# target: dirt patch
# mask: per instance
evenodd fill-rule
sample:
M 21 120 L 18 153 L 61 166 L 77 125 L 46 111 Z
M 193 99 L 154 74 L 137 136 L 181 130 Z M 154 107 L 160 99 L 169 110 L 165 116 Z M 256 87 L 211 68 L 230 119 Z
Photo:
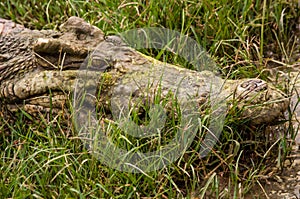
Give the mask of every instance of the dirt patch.
M 270 179 L 268 179 L 263 182 L 261 182 L 261 186 L 255 185 L 249 193 L 245 197 L 245 199 L 255 198 L 278 199 L 300 199 L 300 133 L 298 132 L 296 139 L 296 145 L 294 145 L 292 153 L 290 157 L 290 161 L 287 161 L 285 167 L 281 173 L 275 175 Z

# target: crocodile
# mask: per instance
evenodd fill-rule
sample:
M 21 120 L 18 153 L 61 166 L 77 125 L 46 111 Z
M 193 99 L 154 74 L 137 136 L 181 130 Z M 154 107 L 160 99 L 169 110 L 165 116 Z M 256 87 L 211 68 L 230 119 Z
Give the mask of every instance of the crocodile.
M 136 102 L 141 98 L 146 98 L 145 91 L 153 95 L 157 92 L 159 84 L 161 94 L 166 97 L 170 92 L 177 93 L 176 98 L 182 98 L 192 95 L 199 112 L 204 103 L 208 102 L 213 90 L 219 89 L 207 85 L 208 80 L 215 80 L 222 83 L 218 85 L 221 93 L 226 93 L 225 102 L 228 108 L 235 106 L 242 111 L 241 117 L 249 120 L 252 125 L 268 124 L 276 121 L 282 117 L 289 104 L 289 98 L 281 91 L 265 81 L 257 78 L 236 80 L 222 79 L 212 72 L 208 71 L 195 71 L 153 59 L 120 42 L 116 42 L 115 37 L 106 36 L 102 30 L 77 17 L 71 17 L 60 26 L 59 31 L 51 30 L 31 30 L 9 20 L 0 19 L 0 117 L 5 119 L 10 118 L 19 110 L 23 110 L 33 116 L 51 112 L 64 114 L 69 113 L 70 99 L 79 84 L 81 88 L 96 88 L 100 94 L 91 97 L 91 101 L 96 102 L 108 111 L 111 106 L 111 101 L 128 106 L 128 102 L 124 98 L 129 98 Z M 84 77 L 85 81 L 80 83 L 77 77 Z M 181 89 L 177 89 L 177 82 L 181 82 Z

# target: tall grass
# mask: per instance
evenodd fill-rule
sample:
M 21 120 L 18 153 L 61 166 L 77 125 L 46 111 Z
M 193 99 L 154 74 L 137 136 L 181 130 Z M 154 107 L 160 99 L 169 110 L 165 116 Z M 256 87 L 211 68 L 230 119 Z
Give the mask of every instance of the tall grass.
M 148 173 L 127 173 L 108 168 L 91 155 L 72 128 L 55 117 L 42 120 L 42 122 L 31 120 L 28 115 L 21 113 L 14 124 L 2 121 L 0 128 L 0 198 L 140 198 L 144 197 L 165 198 L 199 197 L 232 198 L 241 198 L 251 191 L 251 187 L 269 172 L 268 167 L 281 160 L 290 151 L 286 139 L 279 139 L 271 143 L 264 143 L 261 139 L 266 131 L 266 127 L 245 127 L 236 112 L 230 112 L 230 116 L 227 117 L 220 142 L 207 157 L 200 159 L 198 155 L 200 135 L 193 143 L 186 153 L 176 162 L 160 170 Z M 176 30 L 195 39 L 207 50 L 218 64 L 223 76 L 233 79 L 248 77 L 256 77 L 267 78 L 261 74 L 267 68 L 268 56 L 266 52 L 270 50 L 270 43 L 277 47 L 271 49 L 278 59 L 289 57 L 294 51 L 290 46 L 299 13 L 296 2 L 276 0 L 267 1 L 263 0 L 224 0 L 182 1 L 178 0 L 160 1 L 137 0 L 133 1 L 108 1 L 104 0 L 88 1 L 71 0 L 63 1 L 56 1 L 12 0 L 0 2 L 0 17 L 10 19 L 33 29 L 58 29 L 60 24 L 71 16 L 79 16 L 102 29 L 107 34 L 112 34 L 139 27 L 163 27 Z M 248 140 L 250 133 L 253 139 Z M 149 51 L 149 55 L 156 56 Z M 270 148 L 273 153 L 268 153 Z

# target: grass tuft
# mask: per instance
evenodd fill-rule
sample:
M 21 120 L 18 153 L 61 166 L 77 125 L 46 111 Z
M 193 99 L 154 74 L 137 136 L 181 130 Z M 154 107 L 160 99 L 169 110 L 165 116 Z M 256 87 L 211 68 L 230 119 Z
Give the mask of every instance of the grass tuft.
M 162 169 L 147 173 L 125 173 L 107 167 L 94 157 L 71 127 L 62 123 L 59 117 L 45 117 L 36 122 L 24 111 L 19 113 L 15 124 L 10 123 L 1 118 L 0 138 L 0 198 L 140 198 L 144 197 L 163 198 L 206 198 L 241 198 L 246 196 L 255 184 L 261 185 L 262 180 L 267 178 L 276 164 L 282 166 L 285 159 L 290 152 L 290 141 L 287 135 L 295 136 L 291 120 L 287 129 L 282 129 L 282 137 L 276 137 L 272 140 L 268 139 L 269 126 L 247 127 L 245 121 L 239 119 L 239 114 L 232 109 L 226 120 L 221 139 L 209 155 L 201 159 L 199 157 L 200 144 L 206 132 L 205 126 L 210 114 L 203 117 L 199 123 L 202 128 L 190 147 L 176 162 Z M 268 79 L 263 73 L 269 69 L 269 59 L 283 64 L 291 64 L 296 47 L 295 29 L 298 22 L 299 10 L 295 1 L 267 0 L 224 0 L 182 1 L 178 0 L 160 1 L 146 1 L 142 0 L 128 1 L 112 1 L 100 0 L 92 1 L 13 0 L 0 2 L 0 17 L 12 20 L 33 29 L 55 29 L 70 16 L 79 16 L 102 29 L 108 35 L 140 27 L 163 27 L 178 31 L 193 38 L 204 47 L 218 64 L 224 78 L 234 79 L 256 77 Z M 148 140 L 138 140 L 124 134 L 113 124 L 107 127 L 119 145 L 133 150 L 155 148 L 160 141 L 167 142 L 176 129 L 180 115 L 174 110 L 163 135 L 152 142 Z M 162 51 L 157 52 L 150 49 L 144 53 L 162 60 L 192 68 L 182 59 Z M 133 110 L 131 117 L 137 124 L 149 124 L 149 106 L 140 106 L 137 112 Z M 155 102 L 167 105 L 167 100 L 159 98 L 159 92 Z M 290 120 L 294 110 L 290 110 Z M 140 115 L 141 109 L 144 115 Z

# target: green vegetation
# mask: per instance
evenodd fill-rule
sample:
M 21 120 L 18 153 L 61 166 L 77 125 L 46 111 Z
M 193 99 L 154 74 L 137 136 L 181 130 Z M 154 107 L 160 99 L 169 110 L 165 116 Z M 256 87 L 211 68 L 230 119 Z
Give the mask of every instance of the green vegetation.
M 192 196 L 216 198 L 240 198 L 251 192 L 252 187 L 263 182 L 267 178 L 271 168 L 277 165 L 281 166 L 290 151 L 290 143 L 287 137 L 288 132 L 294 137 L 292 126 L 284 130 L 285 137 L 266 141 L 265 134 L 267 126 L 249 128 L 243 125 L 244 120 L 238 120 L 238 115 L 233 108 L 227 117 L 220 142 L 207 157 L 200 159 L 198 153 L 201 136 L 197 137 L 192 145 L 178 161 L 160 170 L 149 173 L 125 173 L 107 167 L 88 152 L 72 127 L 60 121 L 60 118 L 45 118 L 25 124 L 29 116 L 21 113 L 16 123 L 4 122 L 0 129 L 0 198 L 139 198 L 143 197 L 172 198 L 192 197 Z M 99 27 L 108 35 L 139 27 L 163 27 L 176 30 L 197 40 L 210 54 L 219 65 L 223 76 L 233 79 L 248 77 L 258 77 L 268 79 L 264 72 L 276 64 L 291 64 L 294 60 L 292 56 L 295 49 L 295 33 L 299 12 L 296 2 L 277 0 L 248 0 L 240 1 L 224 0 L 182 1 L 178 0 L 160 1 L 147 1 L 143 0 L 129 1 L 107 1 L 103 0 L 89 1 L 77 1 L 73 0 L 63 1 L 26 1 L 13 0 L 0 2 L 0 17 L 10 19 L 33 29 L 55 29 L 70 16 L 78 16 Z M 155 57 L 155 52 L 148 51 L 148 55 Z M 176 125 L 175 118 L 168 123 Z M 178 64 L 175 59 L 172 63 Z

